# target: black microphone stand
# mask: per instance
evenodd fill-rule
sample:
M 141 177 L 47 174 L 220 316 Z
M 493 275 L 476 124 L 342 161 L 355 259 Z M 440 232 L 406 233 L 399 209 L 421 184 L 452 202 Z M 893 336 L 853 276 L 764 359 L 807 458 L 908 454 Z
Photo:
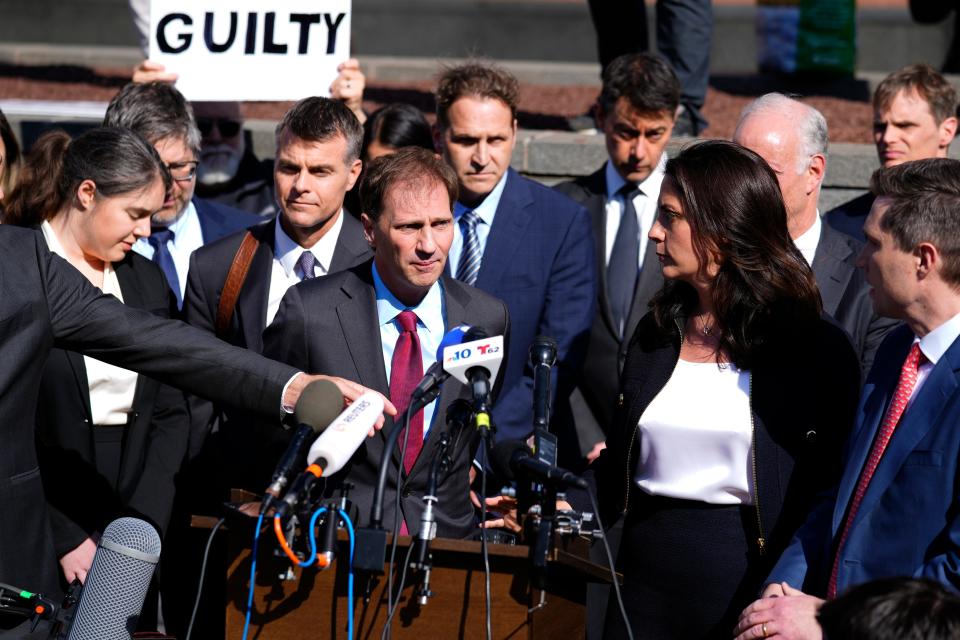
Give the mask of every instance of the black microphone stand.
M 439 475 L 447 472 L 452 463 L 449 453 L 450 444 L 452 439 L 449 430 L 443 432 L 437 445 L 437 453 L 431 463 L 427 490 L 423 498 L 425 506 L 421 521 L 420 531 L 416 541 L 416 549 L 410 566 L 422 572 L 422 579 L 420 585 L 415 594 L 421 606 L 426 605 L 429 598 L 434 595 L 430 588 L 430 575 L 432 567 L 432 556 L 429 552 L 429 545 L 436 535 L 436 520 L 434 512 L 434 505 L 438 502 L 437 491 Z

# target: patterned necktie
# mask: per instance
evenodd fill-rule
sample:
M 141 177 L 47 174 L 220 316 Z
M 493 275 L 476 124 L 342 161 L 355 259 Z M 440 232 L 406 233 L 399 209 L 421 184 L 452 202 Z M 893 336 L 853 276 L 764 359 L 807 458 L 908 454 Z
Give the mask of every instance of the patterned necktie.
M 174 232 L 167 228 L 158 228 L 151 231 L 151 235 L 147 238 L 148 242 L 154 249 L 153 261 L 158 264 L 164 273 L 171 289 L 176 297 L 178 308 L 182 308 L 182 298 L 179 280 L 174 260 L 168 248 L 167 243 L 173 240 L 175 236 Z
M 315 277 L 314 267 L 317 260 L 311 251 L 305 250 L 301 254 L 296 264 L 299 269 L 302 280 L 307 280 Z
M 635 185 L 628 183 L 617 192 L 623 197 L 624 206 L 607 267 L 607 294 L 611 311 L 621 339 L 623 336 L 626 322 L 632 305 L 639 269 L 640 232 L 633 200 L 641 192 Z
M 390 389 L 390 399 L 398 411 L 398 416 L 402 415 L 408 406 L 414 389 L 423 376 L 423 366 L 420 341 L 417 332 L 417 315 L 408 309 L 400 313 L 396 318 L 401 330 L 395 346 L 391 362 Z M 423 438 L 423 414 L 421 410 L 409 420 L 410 431 L 407 450 L 403 461 L 405 471 L 409 473 L 421 450 Z
M 482 257 L 477 229 L 480 218 L 474 211 L 466 211 L 460 216 L 459 223 L 463 241 L 460 259 L 456 275 L 456 279 L 469 285 L 473 285 L 476 281 L 480 268 Z
M 827 598 L 832 599 L 836 597 L 840 554 L 860 505 L 885 450 L 904 411 L 917 382 L 919 365 L 926 360 L 919 348 L 919 343 L 915 342 L 903 364 L 896 389 L 880 426 L 850 502 L 839 542 L 835 554 L 828 585 Z

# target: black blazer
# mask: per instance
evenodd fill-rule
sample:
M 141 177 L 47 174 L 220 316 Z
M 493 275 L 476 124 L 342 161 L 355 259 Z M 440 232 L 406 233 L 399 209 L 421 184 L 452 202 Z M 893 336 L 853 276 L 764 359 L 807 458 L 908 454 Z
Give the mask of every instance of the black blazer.
M 834 485 L 840 476 L 842 449 L 852 426 L 859 393 L 859 369 L 856 357 L 843 331 L 825 319 L 810 326 L 787 323 L 760 355 L 752 371 L 751 405 L 754 416 L 757 465 L 757 493 L 768 551 L 766 558 L 770 568 L 808 513 L 818 493 Z M 663 334 L 657 330 L 651 314 L 644 317 L 629 344 L 613 428 L 598 466 L 599 496 L 607 527 L 634 505 L 637 488 L 632 481 L 640 450 L 636 429 L 644 410 L 669 380 L 679 358 L 681 335 L 676 329 Z M 696 389 L 690 389 L 690 401 L 696 401 Z
M 589 211 L 595 248 L 598 289 L 598 302 L 590 333 L 589 344 L 578 387 L 570 397 L 569 409 L 572 413 L 581 444 L 581 454 L 587 453 L 593 443 L 603 441 L 611 424 L 619 385 L 619 376 L 626 354 L 626 343 L 642 317 L 647 313 L 649 301 L 663 285 L 663 278 L 653 242 L 648 242 L 635 291 L 630 313 L 625 324 L 623 341 L 619 336 L 607 296 L 605 259 L 606 231 L 606 190 L 605 165 L 591 175 L 557 185 L 556 189 L 583 205 Z M 562 403 L 558 403 L 558 411 L 562 411 Z
M 863 244 L 852 237 L 836 230 L 824 222 L 812 265 L 817 284 L 821 294 L 824 311 L 833 318 L 846 331 L 861 362 L 861 379 L 865 379 L 872 365 L 876 351 L 888 332 L 899 323 L 895 320 L 879 316 L 874 311 L 864 271 L 856 266 L 856 261 Z
M 288 290 L 275 320 L 264 333 L 264 355 L 316 372 L 346 378 L 390 396 L 382 353 L 375 293 L 371 270 L 372 260 L 349 270 L 300 283 Z M 452 453 L 453 463 L 439 485 L 436 512 L 439 536 L 465 537 L 475 530 L 474 510 L 469 498 L 469 470 L 479 442 L 479 435 L 474 431 L 458 439 L 459 445 Z M 444 275 L 443 284 L 447 329 L 465 323 L 483 328 L 491 335 L 509 335 L 508 310 L 504 302 Z M 445 410 L 454 399 L 467 396 L 468 390 L 452 377 L 443 386 L 433 421 L 422 450 L 401 490 L 401 510 L 412 535 L 418 531 L 434 444 L 444 428 Z M 359 509 L 361 524 L 367 524 L 385 435 L 396 427 L 389 417 L 381 432 L 365 440 L 346 468 L 336 475 L 337 482 L 328 483 L 327 493 L 332 493 L 340 481 L 347 480 L 356 485 L 350 496 Z M 395 474 L 389 473 L 383 523 L 389 527 L 393 524 L 396 489 Z M 399 453 L 394 451 L 393 464 L 399 466 Z
M 49 353 L 53 347 L 80 352 L 221 401 L 230 401 L 260 415 L 279 417 L 281 392 L 296 370 L 229 346 L 180 322 L 161 319 L 148 312 L 127 306 L 100 292 L 64 260 L 50 253 L 41 234 L 34 230 L 0 224 L 0 436 L 4 445 L 0 449 L 0 536 L 0 581 L 34 591 L 56 592 L 58 585 L 49 578 L 58 571 L 36 453 L 34 420 L 37 410 L 38 391 Z
M 73 351 L 53 348 L 43 373 L 36 420 L 38 457 L 49 509 L 56 553 L 60 556 L 74 548 L 94 531 L 102 532 L 108 523 L 122 514 L 147 519 L 162 533 L 168 523 L 174 492 L 174 477 L 186 452 L 188 419 L 184 393 L 144 376 L 138 376 L 133 404 L 133 415 L 124 437 L 119 480 L 115 487 L 96 472 L 93 430 L 87 374 L 83 356 Z M 131 251 L 123 261 L 114 264 L 125 304 L 167 319 L 176 313 L 176 304 L 160 267 Z

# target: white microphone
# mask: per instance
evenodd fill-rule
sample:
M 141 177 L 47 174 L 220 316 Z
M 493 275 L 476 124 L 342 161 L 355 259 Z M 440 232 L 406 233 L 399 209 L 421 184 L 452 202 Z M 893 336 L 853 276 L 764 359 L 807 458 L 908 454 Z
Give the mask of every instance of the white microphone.
M 494 384 L 504 356 L 503 341 L 503 336 L 493 336 L 456 345 L 452 345 L 445 348 L 443 354 L 443 364 L 444 370 L 464 384 L 474 384 L 477 369 L 485 370 L 490 386 Z

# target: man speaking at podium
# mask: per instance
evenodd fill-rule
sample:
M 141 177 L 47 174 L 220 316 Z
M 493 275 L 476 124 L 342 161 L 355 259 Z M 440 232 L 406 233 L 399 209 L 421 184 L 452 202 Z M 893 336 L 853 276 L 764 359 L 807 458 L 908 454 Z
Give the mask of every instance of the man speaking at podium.
M 509 322 L 505 303 L 443 274 L 453 235 L 453 205 L 458 196 L 457 174 L 431 152 L 417 148 L 407 148 L 369 164 L 360 187 L 365 238 L 374 251 L 373 259 L 351 269 L 298 284 L 287 291 L 273 324 L 264 333 L 264 355 L 293 365 L 354 381 L 389 396 L 401 416 L 410 401 L 410 394 L 434 359 L 446 331 L 462 323 L 482 328 L 490 335 L 507 335 Z M 435 445 L 444 429 L 446 408 L 458 397 L 467 397 L 469 390 L 451 377 L 444 383 L 439 399 L 411 418 L 408 448 L 402 462 L 398 451 L 392 458 L 393 465 L 403 465 L 401 496 L 402 533 L 417 534 Z M 452 433 L 451 466 L 439 479 L 436 510 L 437 536 L 463 538 L 477 528 L 469 496 L 471 464 L 479 443 L 479 432 Z M 344 480 L 356 485 L 350 495 L 364 520 L 370 512 L 385 436 L 398 426 L 389 419 L 380 433 L 365 441 L 335 482 L 327 483 L 325 491 L 330 496 Z M 389 473 L 383 520 L 389 527 L 394 521 L 395 473 Z

